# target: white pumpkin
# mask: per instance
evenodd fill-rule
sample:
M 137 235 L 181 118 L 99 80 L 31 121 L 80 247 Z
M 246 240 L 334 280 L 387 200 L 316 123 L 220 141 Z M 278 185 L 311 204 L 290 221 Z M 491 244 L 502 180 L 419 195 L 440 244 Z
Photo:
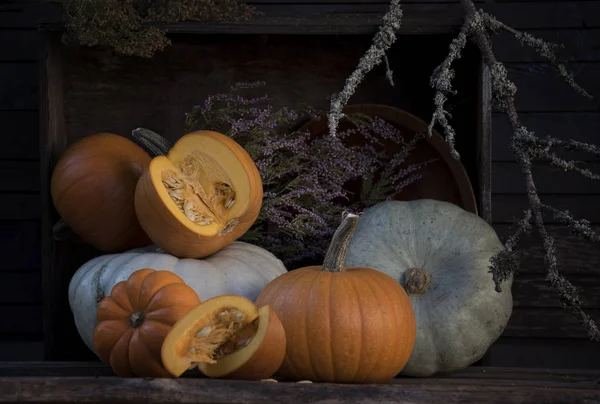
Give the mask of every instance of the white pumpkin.
M 234 294 L 243 296 L 253 301 L 269 282 L 287 271 L 282 262 L 268 251 L 252 244 L 236 241 L 211 256 L 201 259 L 181 259 L 165 253 L 154 245 L 117 254 L 110 254 L 97 257 L 87 262 L 78 269 L 70 281 L 69 290 L 69 302 L 79 334 L 88 347 L 95 352 L 92 342 L 92 336 L 97 323 L 96 314 L 98 302 L 110 293 L 115 284 L 127 279 L 134 271 L 145 268 L 169 270 L 181 277 L 190 287 L 194 289 L 202 301 L 224 294 Z
M 409 294 L 416 318 L 417 334 L 415 346 L 409 361 L 401 375 L 425 377 L 441 372 L 448 372 L 466 368 L 481 358 L 496 339 L 503 333 L 512 311 L 511 278 L 502 285 L 502 292 L 497 292 L 490 270 L 490 258 L 504 248 L 493 228 L 480 217 L 450 203 L 432 200 L 418 200 L 409 202 L 389 201 L 378 204 L 366 210 L 359 221 L 353 237 L 348 247 L 345 265 L 351 267 L 370 267 L 383 272 L 398 280 Z

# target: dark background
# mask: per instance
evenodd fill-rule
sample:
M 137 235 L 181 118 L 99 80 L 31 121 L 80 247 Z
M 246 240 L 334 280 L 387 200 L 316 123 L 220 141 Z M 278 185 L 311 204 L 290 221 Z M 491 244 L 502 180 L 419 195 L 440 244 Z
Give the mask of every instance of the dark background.
M 0 230 L 2 259 L 0 267 L 0 360 L 43 360 L 43 332 L 40 216 L 41 212 L 40 185 L 38 58 L 40 43 L 37 22 L 53 19 L 57 14 L 55 8 L 37 5 L 32 2 L 2 2 L 0 8 L 0 119 L 4 143 L 0 149 L 0 169 L 5 180 L 0 184 Z M 503 337 L 492 347 L 483 361 L 484 365 L 511 366 L 599 367 L 600 362 L 600 345 L 587 340 L 582 327 L 564 310 L 544 279 L 544 268 L 538 239 L 534 236 L 523 241 L 522 271 L 516 279 L 513 288 L 515 307 L 511 321 Z M 517 106 L 525 124 L 538 133 L 599 143 L 600 139 L 600 112 L 598 99 L 587 100 L 570 89 L 553 70 L 531 51 L 505 34 L 494 38 L 494 50 L 499 60 L 506 63 L 511 77 L 518 86 Z M 566 45 L 563 54 L 571 57 L 570 67 L 579 83 L 596 97 L 600 97 L 600 1 L 487 1 L 480 5 L 508 24 L 536 35 Z M 493 113 L 492 213 L 493 225 L 501 236 L 507 234 L 509 226 L 526 206 L 523 182 L 508 145 L 509 127 L 503 115 Z M 563 271 L 576 286 L 580 286 L 585 309 L 600 322 L 600 247 L 572 238 L 564 228 L 550 224 L 550 233 L 555 236 Z M 589 218 L 600 231 L 600 185 L 540 164 L 535 169 L 536 182 L 545 202 L 558 207 L 568 207 L 576 216 Z M 575 154 L 578 159 L 589 160 L 591 168 L 600 168 L 598 158 Z M 418 63 L 418 57 L 412 55 L 407 62 Z M 299 4 L 299 9 L 315 6 Z M 349 8 L 365 6 L 355 3 Z M 434 1 L 423 2 L 435 7 Z M 445 3 L 439 10 L 448 10 Z

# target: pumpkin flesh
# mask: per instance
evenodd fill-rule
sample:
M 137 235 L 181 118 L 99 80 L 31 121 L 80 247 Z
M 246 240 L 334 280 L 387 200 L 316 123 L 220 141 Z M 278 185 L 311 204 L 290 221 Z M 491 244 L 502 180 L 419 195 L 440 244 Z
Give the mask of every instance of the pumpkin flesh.
M 250 157 L 237 143 L 224 135 L 209 131 L 199 131 L 183 136 L 173 147 L 166 156 L 158 156 L 151 161 L 148 171 L 143 174 L 136 189 L 135 206 L 141 225 L 155 243 L 173 255 L 188 258 L 200 258 L 214 253 L 244 234 L 256 220 L 262 204 L 262 183 L 257 169 Z
M 127 280 L 116 284 L 109 295 L 99 303 L 97 313 L 98 324 L 93 332 L 93 343 L 95 350 L 104 363 L 108 363 L 116 374 L 123 377 L 167 377 L 171 375 L 163 367 L 160 354 L 162 343 L 173 325 L 190 310 L 200 304 L 200 300 L 195 292 L 180 278 L 171 272 L 143 269 L 133 273 Z
M 257 380 L 269 377 L 276 372 L 283 360 L 285 353 L 285 334 L 281 323 L 271 308 L 265 305 L 259 309 L 249 300 L 237 295 L 226 295 L 208 300 L 191 311 L 175 325 L 172 331 L 168 334 L 162 347 L 162 360 L 167 370 L 174 376 L 179 376 L 189 369 L 196 367 L 208 377 L 225 377 L 235 379 Z

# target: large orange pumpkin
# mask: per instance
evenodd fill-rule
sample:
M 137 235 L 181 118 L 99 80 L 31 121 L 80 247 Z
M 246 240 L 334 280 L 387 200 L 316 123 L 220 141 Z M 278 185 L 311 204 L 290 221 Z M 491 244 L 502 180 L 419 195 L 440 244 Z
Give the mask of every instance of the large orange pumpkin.
M 200 258 L 213 254 L 240 237 L 253 225 L 261 209 L 263 193 L 261 177 L 257 168 L 248 153 L 235 141 L 220 133 L 209 131 L 197 131 L 184 136 L 177 141 L 167 154 L 155 157 L 139 180 L 135 194 L 135 208 L 142 227 L 153 241 L 167 252 L 181 258 Z
M 387 382 L 400 372 L 408 361 L 413 349 L 416 337 L 415 317 L 408 295 L 397 281 L 384 273 L 368 268 L 345 268 L 343 262 L 346 249 L 359 217 L 350 213 L 344 219 L 334 236 L 323 265 L 296 269 L 278 277 L 269 283 L 258 297 L 256 304 L 260 306 L 268 304 L 274 309 L 284 326 L 287 342 L 286 355 L 278 374 L 285 379 L 294 380 L 306 379 L 319 382 L 352 383 L 378 383 Z
M 195 291 L 187 285 L 180 277 L 169 271 L 158 271 L 151 269 L 142 269 L 135 272 L 126 280 L 116 284 L 109 295 L 100 302 L 97 311 L 97 324 L 93 336 L 94 349 L 105 363 L 109 364 L 116 374 L 123 377 L 137 376 L 142 377 L 169 377 L 170 373 L 164 367 L 161 360 L 162 343 L 174 324 L 192 309 L 201 303 Z
M 135 188 L 142 171 L 146 169 L 151 159 L 143 149 L 124 137 L 109 133 L 99 133 L 84 138 L 69 146 L 59 160 L 53 171 L 51 182 L 51 195 L 55 208 L 68 226 L 84 241 L 105 252 L 120 252 L 152 243 L 140 226 L 135 212 L 134 203 Z

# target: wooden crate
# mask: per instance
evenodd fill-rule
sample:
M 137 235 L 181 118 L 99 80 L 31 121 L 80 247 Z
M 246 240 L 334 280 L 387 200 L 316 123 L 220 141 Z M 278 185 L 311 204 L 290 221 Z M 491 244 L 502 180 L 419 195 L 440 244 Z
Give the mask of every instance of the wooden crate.
M 122 57 L 105 50 L 63 46 L 60 40 L 60 26 L 47 25 L 42 29 L 43 51 L 41 65 L 41 123 L 44 284 L 44 327 L 46 360 L 91 360 L 96 359 L 79 338 L 68 307 L 67 291 L 70 278 L 79 265 L 99 254 L 89 246 L 52 241 L 51 227 L 59 219 L 49 196 L 49 184 L 53 166 L 66 147 L 79 138 L 100 131 L 127 134 L 136 127 L 147 127 L 174 141 L 184 133 L 184 113 L 212 93 L 226 90 L 233 82 L 267 80 L 269 95 L 283 105 L 293 106 L 300 101 L 318 107 L 327 107 L 326 97 L 339 90 L 370 42 L 385 7 L 381 5 L 353 5 L 350 13 L 343 4 L 300 7 L 270 5 L 260 8 L 265 14 L 254 22 L 241 24 L 179 24 L 167 26 L 174 45 L 151 59 Z M 381 66 L 371 73 L 353 98 L 352 103 L 375 103 L 391 105 L 408 111 L 427 120 L 433 110 L 433 92 L 429 87 L 429 75 L 445 56 L 452 37 L 460 23 L 461 11 L 458 5 L 407 4 L 400 34 L 404 35 L 389 55 L 395 74 L 396 87 L 390 87 Z M 459 137 L 457 146 L 476 192 L 479 214 L 489 221 L 491 217 L 490 198 L 490 103 L 489 76 L 483 66 L 478 52 L 469 48 L 456 68 L 460 71 L 455 81 L 462 95 L 454 112 L 456 131 L 472 135 Z
M 0 404 L 32 403 L 78 404 L 82 402 L 93 404 L 125 403 L 136 404 L 190 403 L 199 404 L 263 404 L 267 402 L 296 404 L 307 403 L 406 404 L 445 403 L 499 403 L 503 404 L 522 403 L 600 403 L 600 372 L 594 371 L 495 368 L 473 367 L 448 375 L 423 379 L 399 378 L 390 383 L 378 385 L 364 385 L 307 383 L 213 380 L 202 378 L 161 379 L 139 378 L 116 378 L 109 369 L 94 363 L 44 362 L 40 363 L 0 363 Z

